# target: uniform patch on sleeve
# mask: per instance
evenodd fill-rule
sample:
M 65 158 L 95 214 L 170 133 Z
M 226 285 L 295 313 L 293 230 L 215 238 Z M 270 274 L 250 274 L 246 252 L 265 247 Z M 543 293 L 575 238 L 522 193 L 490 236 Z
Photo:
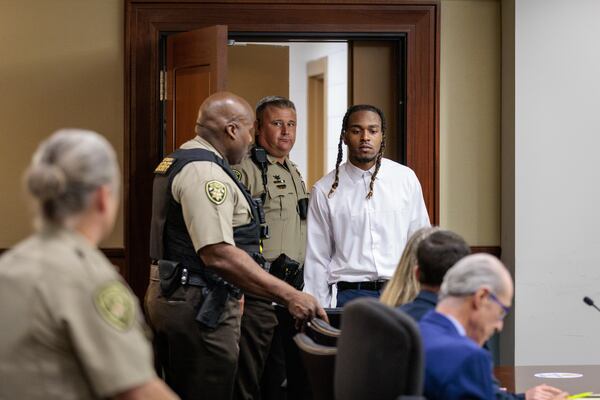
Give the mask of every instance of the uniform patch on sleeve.
M 154 173 L 157 174 L 166 174 L 170 167 L 171 167 L 175 160 L 175 158 L 169 157 L 165 157 L 157 167 L 155 168 Z
M 232 169 L 232 170 L 239 181 L 243 180 L 242 179 L 242 174 L 239 170 L 235 169 Z
M 210 201 L 217 205 L 222 204 L 225 200 L 227 196 L 227 189 L 225 185 L 219 181 L 215 180 L 210 180 L 212 181 L 207 182 L 205 186 L 206 193 Z
M 94 300 L 95 306 L 102 319 L 111 326 L 120 331 L 125 331 L 131 328 L 135 320 L 135 302 L 131 293 L 120 281 L 114 281 L 104 286 L 95 293 Z

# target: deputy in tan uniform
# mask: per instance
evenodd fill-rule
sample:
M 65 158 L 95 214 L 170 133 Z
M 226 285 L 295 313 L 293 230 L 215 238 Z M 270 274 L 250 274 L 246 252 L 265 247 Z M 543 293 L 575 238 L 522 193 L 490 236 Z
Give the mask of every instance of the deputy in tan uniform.
M 265 217 L 268 228 L 268 238 L 262 241 L 264 256 L 270 263 L 283 254 L 297 262 L 300 267 L 304 262 L 306 239 L 306 213 L 308 201 L 308 195 L 305 184 L 296 166 L 289 158 L 289 154 L 294 145 L 296 137 L 296 111 L 294 103 L 286 98 L 278 96 L 269 96 L 260 100 L 256 107 L 255 136 L 256 144 L 240 165 L 233 166 L 233 170 L 255 198 L 260 198 L 264 205 Z M 277 318 L 271 302 L 252 296 L 247 296 L 242 321 L 242 334 L 240 342 L 240 355 L 236 388 L 236 399 L 242 400 L 259 399 L 278 399 L 282 397 L 281 386 L 286 377 L 282 345 L 278 330 L 274 339 Z
M 106 140 L 92 131 L 64 130 L 56 133 L 40 145 L 27 172 L 26 181 L 29 190 L 39 205 L 39 231 L 0 257 L 0 399 L 95 399 L 106 398 L 129 399 L 173 399 L 177 397 L 155 375 L 150 344 L 145 336 L 145 327 L 137 300 L 115 269 L 96 247 L 99 241 L 112 230 L 119 198 L 118 169 L 114 152 Z
M 151 279 L 146 298 L 147 311 L 156 336 L 155 344 L 167 383 L 184 399 L 228 399 L 232 396 L 235 373 L 237 366 L 241 311 L 240 304 L 240 290 L 285 304 L 294 317 L 305 320 L 316 315 L 325 317 L 324 311 L 315 300 L 267 273 L 254 261 L 260 259 L 260 227 L 257 207 L 247 191 L 236 178 L 228 163 L 239 163 L 248 150 L 254 118 L 253 111 L 244 99 L 225 92 L 212 95 L 201 105 L 196 126 L 197 137 L 186 143 L 178 150 L 164 159 L 155 171 L 151 233 L 151 256 L 156 265 L 151 267 Z

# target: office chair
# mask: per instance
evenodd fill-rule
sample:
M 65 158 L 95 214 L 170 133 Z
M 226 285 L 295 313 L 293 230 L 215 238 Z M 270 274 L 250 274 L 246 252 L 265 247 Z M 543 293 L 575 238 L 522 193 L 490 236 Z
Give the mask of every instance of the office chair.
M 329 325 L 330 325 L 335 328 L 339 329 L 341 325 L 342 308 L 326 308 L 324 309 L 328 317 L 329 321 Z
M 334 400 L 334 376 L 335 360 L 337 349 L 333 347 L 316 344 L 310 337 L 303 333 L 299 333 L 294 336 L 294 340 L 299 348 L 308 377 L 312 393 L 313 400 Z
M 407 315 L 384 304 L 373 298 L 359 298 L 347 304 L 344 311 L 341 334 L 338 340 L 338 350 L 335 366 L 334 388 L 336 400 L 360 400 L 369 399 L 394 400 L 423 399 L 424 356 L 420 335 L 416 323 Z
M 316 343 L 322 345 L 335 347 L 337 344 L 337 340 L 340 335 L 340 330 L 331 326 L 331 325 L 321 319 L 317 318 L 313 318 L 311 321 L 307 322 L 305 329 L 305 333 Z

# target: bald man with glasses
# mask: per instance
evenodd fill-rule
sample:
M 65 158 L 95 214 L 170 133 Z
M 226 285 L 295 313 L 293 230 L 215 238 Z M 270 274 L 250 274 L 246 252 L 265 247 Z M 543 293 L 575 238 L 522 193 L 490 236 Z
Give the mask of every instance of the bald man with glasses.
M 500 390 L 494 381 L 491 355 L 482 346 L 495 332 L 502 330 L 504 318 L 510 310 L 514 290 L 511 276 L 502 263 L 495 257 L 485 254 L 476 254 L 465 257 L 448 270 L 442 283 L 437 308 L 423 317 L 419 323 L 424 346 L 426 367 L 424 394 L 428 400 L 495 399 L 552 400 L 567 399 L 567 394 L 556 388 L 546 385 L 539 385 L 522 394 L 513 394 Z

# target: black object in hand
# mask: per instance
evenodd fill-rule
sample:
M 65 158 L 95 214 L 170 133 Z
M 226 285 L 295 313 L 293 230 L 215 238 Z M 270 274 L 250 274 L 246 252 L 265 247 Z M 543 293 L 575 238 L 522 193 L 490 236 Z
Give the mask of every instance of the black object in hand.
M 276 277 L 284 281 L 299 290 L 302 290 L 304 285 L 303 276 L 303 267 L 296 261 L 287 256 L 286 254 L 282 253 L 271 263 L 269 272 Z

